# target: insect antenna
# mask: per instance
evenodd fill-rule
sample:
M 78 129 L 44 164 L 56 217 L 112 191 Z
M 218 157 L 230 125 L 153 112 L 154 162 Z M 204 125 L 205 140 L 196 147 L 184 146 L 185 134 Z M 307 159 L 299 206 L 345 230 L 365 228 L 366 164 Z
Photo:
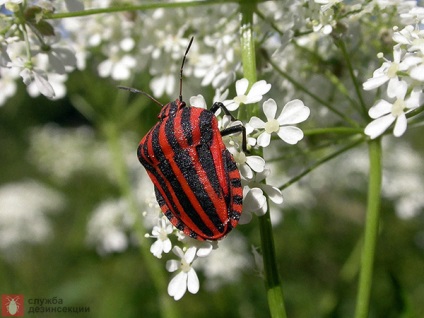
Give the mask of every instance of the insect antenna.
M 163 105 L 157 100 L 153 97 L 147 93 L 143 91 L 137 89 L 124 86 L 118 86 L 119 89 L 127 90 L 133 93 L 137 93 L 142 94 L 146 96 L 156 103 L 160 106 L 163 107 Z
M 192 36 L 189 43 L 185 53 L 183 57 L 182 63 L 180 71 L 180 86 L 179 99 L 181 103 L 182 101 L 182 85 L 183 73 L 183 69 L 186 58 L 187 55 L 194 39 L 194 36 Z

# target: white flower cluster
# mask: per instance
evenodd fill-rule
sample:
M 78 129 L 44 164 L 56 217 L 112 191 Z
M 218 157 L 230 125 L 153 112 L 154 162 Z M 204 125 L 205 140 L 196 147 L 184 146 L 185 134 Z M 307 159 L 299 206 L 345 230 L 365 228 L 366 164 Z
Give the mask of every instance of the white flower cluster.
M 0 187 L 0 252 L 3 258 L 11 260 L 19 259 L 22 255 L 20 248 L 23 244 L 32 244 L 32 245 L 45 243 L 53 234 L 49 215 L 60 211 L 64 207 L 65 201 L 63 195 L 41 183 L 34 180 L 24 180 L 19 182 L 9 183 Z
M 2 0 L 0 6 L 5 5 L 4 10 L 0 11 L 1 22 L 0 27 L 0 88 L 2 92 L 0 99 L 0 106 L 15 94 L 17 89 L 16 81 L 21 77 L 31 96 L 43 95 L 52 99 L 63 98 L 66 93 L 65 82 L 68 74 L 76 68 L 82 70 L 86 68 L 87 60 L 93 52 L 101 53 L 102 57 L 97 66 L 98 76 L 111 78 L 117 81 L 130 80 L 134 74 L 144 72 L 151 76 L 150 87 L 155 97 L 165 95 L 176 96 L 176 84 L 181 55 L 188 43 L 186 35 L 188 29 L 200 30 L 204 28 L 204 21 L 201 9 L 191 8 L 189 12 L 183 9 L 176 9 L 175 14 L 169 15 L 165 9 L 152 10 L 147 14 L 140 12 L 131 17 L 122 13 L 74 19 L 52 20 L 44 19 L 45 15 L 63 11 L 84 11 L 84 4 L 78 0 L 66 2 Z M 210 85 L 216 88 L 228 87 L 235 79 L 235 73 L 240 67 L 240 62 L 235 57 L 235 52 L 239 50 L 237 20 L 228 23 L 222 13 L 231 14 L 237 6 L 227 4 L 210 12 L 216 16 L 212 19 L 219 25 L 225 22 L 227 27 L 212 32 L 208 31 L 203 39 L 201 53 L 197 41 L 193 44 L 190 54 L 190 63 L 185 70 L 185 74 L 200 79 L 197 83 L 203 86 Z M 83 3 L 94 8 L 103 8 L 111 5 L 110 1 L 89 0 Z M 143 27 L 136 26 L 142 21 Z M 142 37 L 143 41 L 136 41 Z
M 423 89 L 424 87 L 424 31 L 412 25 L 409 25 L 400 30 L 396 26 L 394 29 L 393 39 L 396 43 L 393 49 L 393 62 L 385 58 L 381 67 L 374 71 L 373 77 L 367 80 L 363 85 L 364 90 L 371 90 L 387 84 L 386 94 L 390 101 L 383 99 L 376 102 L 369 110 L 369 116 L 374 120 L 367 125 L 364 133 L 374 139 L 381 135 L 394 123 L 393 135 L 399 137 L 403 135 L 407 128 L 407 114 L 423 105 L 424 99 Z M 379 57 L 383 58 L 383 54 L 379 53 Z
M 199 289 L 199 281 L 193 267 L 196 258 L 203 258 L 209 255 L 213 249 L 218 247 L 218 242 L 200 242 L 189 238 L 175 230 L 165 216 L 161 216 L 148 237 L 156 239 L 150 249 L 151 253 L 158 258 L 172 250 L 180 259 L 180 261 L 167 261 L 167 270 L 171 272 L 179 271 L 177 275 L 172 279 L 168 287 L 168 293 L 177 301 L 188 291 L 195 294 Z M 266 214 L 268 207 L 266 196 L 276 204 L 281 204 L 283 200 L 281 191 L 276 187 L 262 182 L 266 177 L 270 175 L 271 171 L 262 157 L 243 152 L 241 145 L 240 134 L 236 136 L 225 136 L 224 141 L 233 155 L 241 174 L 243 189 L 243 210 L 240 220 L 240 224 L 247 224 L 252 218 L 252 213 L 260 216 Z M 262 104 L 262 109 L 266 117 L 267 123 L 257 117 L 252 117 L 246 127 L 249 148 L 258 147 L 268 147 L 271 142 L 271 135 L 274 133 L 288 144 L 295 144 L 303 138 L 303 132 L 294 125 L 304 121 L 309 117 L 310 111 L 300 100 L 291 101 L 286 104 L 278 117 L 276 117 L 277 105 L 273 99 L 268 99 Z M 222 101 L 228 110 L 233 111 L 237 110 L 240 106 L 247 107 L 252 104 L 260 102 L 265 94 L 271 89 L 271 85 L 263 80 L 253 83 L 249 89 L 249 81 L 244 78 L 236 82 L 236 97 Z M 206 108 L 206 102 L 201 94 L 190 98 L 190 105 L 195 107 Z M 240 123 L 239 121 L 232 122 L 226 114 L 218 118 L 221 129 Z M 171 244 L 174 240 L 169 237 L 173 234 L 177 235 L 178 240 L 184 242 L 184 248 Z M 229 92 L 225 92 L 219 99 L 224 99 Z
M 27 86 L 28 92 L 32 97 L 38 96 L 40 93 L 50 98 L 55 99 L 63 97 L 67 91 L 64 84 L 67 78 L 66 74 L 75 68 L 77 60 L 74 51 L 68 47 L 60 33 L 58 27 L 44 20 L 40 20 L 41 14 L 53 12 L 54 8 L 50 1 L 28 1 L 28 5 L 24 9 L 24 0 L 2 0 L 0 6 L 5 4 L 5 9 L 0 14 L 2 20 L 0 36 L 0 86 L 2 93 L 0 100 L 0 106 L 17 91 L 15 80 L 20 76 Z M 26 19 L 26 23 L 18 22 Z

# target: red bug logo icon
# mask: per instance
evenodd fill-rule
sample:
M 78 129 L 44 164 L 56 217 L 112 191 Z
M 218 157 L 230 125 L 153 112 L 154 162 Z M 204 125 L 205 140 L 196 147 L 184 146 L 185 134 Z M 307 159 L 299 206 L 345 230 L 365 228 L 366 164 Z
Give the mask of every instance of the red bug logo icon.
M 19 295 L 13 294 L 15 295 L 2 295 L 2 316 L 5 317 L 19 317 L 24 315 L 24 297 L 23 295 Z

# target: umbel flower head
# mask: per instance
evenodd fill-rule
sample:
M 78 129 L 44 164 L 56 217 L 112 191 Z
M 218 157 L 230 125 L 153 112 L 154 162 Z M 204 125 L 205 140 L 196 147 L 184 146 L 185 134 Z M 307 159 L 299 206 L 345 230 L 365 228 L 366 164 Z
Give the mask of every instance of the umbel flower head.
M 291 144 L 295 144 L 303 138 L 303 134 L 302 130 L 292 125 L 305 121 L 309 117 L 310 109 L 300 100 L 292 100 L 285 105 L 279 116 L 275 118 L 277 111 L 277 104 L 273 99 L 269 99 L 263 103 L 263 110 L 267 119 L 267 123 L 255 116 L 251 118 L 249 123 L 252 127 L 262 131 L 258 137 L 257 144 L 262 147 L 267 147 L 270 143 L 272 133 L 276 133 L 284 142 Z
M 185 253 L 183 251 L 179 246 L 175 246 L 173 249 L 174 254 L 178 256 L 181 260 L 170 260 L 166 263 L 166 267 L 169 272 L 173 272 L 178 271 L 178 273 L 173 277 L 168 286 L 168 294 L 176 300 L 181 299 L 187 290 L 193 294 L 197 293 L 199 290 L 199 281 L 197 275 L 195 271 L 192 267 L 192 264 L 196 256 L 196 247 L 189 247 Z
M 413 91 L 407 99 L 406 97 L 408 84 L 404 81 L 395 80 L 394 91 L 394 95 L 396 96 L 396 100 L 392 103 L 385 100 L 379 100 L 374 106 L 370 108 L 369 113 L 370 117 L 375 119 L 367 125 L 364 132 L 373 139 L 376 138 L 382 134 L 394 123 L 393 136 L 398 137 L 403 135 L 407 128 L 407 121 L 406 114 L 410 111 L 418 107 L 422 103 L 423 97 L 423 93 L 420 91 Z
M 268 93 L 271 88 L 271 84 L 266 83 L 266 81 L 262 80 L 257 82 L 253 84 L 249 91 L 248 89 L 249 85 L 249 81 L 245 78 L 236 81 L 236 90 L 237 96 L 231 100 L 227 100 L 222 103 L 226 106 L 228 110 L 233 111 L 237 109 L 242 104 L 250 104 L 259 102 L 263 97 L 267 93 Z

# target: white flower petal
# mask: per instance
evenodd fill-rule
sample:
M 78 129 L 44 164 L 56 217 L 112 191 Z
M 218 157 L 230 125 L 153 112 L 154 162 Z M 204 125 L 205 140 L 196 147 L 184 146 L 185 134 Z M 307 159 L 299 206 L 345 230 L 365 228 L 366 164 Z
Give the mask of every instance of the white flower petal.
M 18 74 L 22 77 L 22 78 L 25 85 L 29 85 L 32 81 L 32 73 L 29 69 L 25 68 Z
M 230 111 L 234 111 L 238 109 L 239 106 L 240 105 L 236 103 L 232 100 L 225 100 L 223 103 L 226 108 Z
M 242 103 L 247 104 L 251 104 L 256 103 L 262 100 L 263 96 L 264 95 L 252 95 L 248 97 L 247 97 L 245 101 Z
M 172 244 L 170 240 L 171 239 L 165 239 L 167 240 L 161 242 L 163 242 L 163 252 L 167 253 L 170 252 L 171 248 L 172 248 Z
M 166 267 L 167 271 L 172 272 L 173 272 L 179 269 L 180 263 L 180 261 L 174 260 L 168 260 L 166 263 Z
M 402 53 L 401 46 L 398 44 L 393 47 L 393 60 L 395 63 L 399 63 L 401 59 Z
M 391 113 L 376 119 L 369 123 L 365 128 L 364 133 L 370 137 L 371 139 L 375 139 L 376 138 L 386 131 L 389 126 L 395 121 L 396 117 L 394 117 Z
M 180 247 L 178 246 L 174 246 L 174 248 L 172 250 L 176 256 L 177 255 L 180 259 L 181 257 L 181 259 L 185 257 L 184 253 Z
M 277 133 L 280 138 L 284 141 L 289 144 L 295 144 L 302 139 L 304 135 L 302 130 L 297 127 L 293 126 L 283 126 L 285 127 L 280 127 L 279 131 Z
M 55 93 L 52 86 L 51 85 L 48 81 L 46 76 L 43 74 L 38 73 L 37 71 L 33 71 L 34 79 L 35 83 L 41 94 L 42 94 L 47 97 L 52 98 L 55 96 Z
M 243 213 L 241 215 L 239 220 L 239 224 L 241 224 L 241 225 L 250 223 L 250 222 L 252 219 L 252 215 L 251 211 L 245 211 L 243 208 Z
M 284 107 L 281 113 L 277 119 L 280 125 L 296 124 L 304 121 L 309 117 L 310 113 L 310 109 L 306 106 L 304 104 L 301 100 L 296 99 L 287 103 Z
M 158 240 L 157 240 L 151 245 L 150 250 L 150 252 L 156 257 L 160 259 L 162 257 L 163 247 L 162 241 Z
M 213 245 L 211 243 L 207 242 L 202 242 L 201 246 L 199 246 L 199 247 L 196 254 L 199 257 L 205 257 L 209 255 L 213 249 Z
M 273 186 L 266 184 L 262 184 L 261 187 L 265 193 L 266 193 L 270 200 L 272 200 L 274 203 L 279 204 L 283 203 L 283 196 L 281 191 L 277 188 Z
M 268 209 L 268 204 L 266 200 L 265 203 L 260 209 L 259 209 L 254 212 L 257 216 L 261 216 L 265 215 Z
M 187 283 L 188 291 L 193 294 L 196 294 L 199 290 L 199 282 L 198 277 L 194 269 L 192 267 L 187 274 L 188 274 Z
M 270 134 L 264 131 L 258 136 L 257 141 L 257 145 L 261 147 L 266 147 L 270 144 L 271 136 Z
M 271 84 L 267 83 L 265 80 L 261 80 L 253 84 L 248 94 L 248 96 L 251 95 L 264 95 L 269 92 L 269 91 L 271 88 Z
M 241 164 L 243 165 L 239 165 L 239 168 L 238 166 L 241 175 L 247 179 L 249 180 L 253 178 L 253 172 L 251 168 L 246 164 Z
M 368 91 L 379 87 L 385 83 L 389 80 L 389 77 L 386 75 L 383 75 L 375 77 L 369 79 L 365 82 L 363 84 L 363 89 Z
M 253 212 L 259 209 L 265 204 L 266 200 L 266 198 L 263 193 L 263 190 L 259 188 L 252 188 L 247 193 L 244 198 L 243 203 L 243 211 L 246 210 L 252 212 Z
M 255 179 L 256 182 L 259 183 L 263 181 L 265 179 L 271 174 L 271 170 L 268 168 L 266 169 L 265 169 L 261 172 L 256 174 Z
M 188 264 L 192 263 L 196 255 L 197 248 L 193 246 L 191 247 L 189 247 L 186 252 L 184 257 Z
M 236 88 L 236 92 L 238 96 L 241 95 L 245 95 L 246 92 L 249 84 L 248 80 L 245 78 L 238 80 L 235 84 Z
M 407 128 L 407 119 L 405 113 L 403 113 L 397 117 L 394 128 L 393 133 L 393 134 L 395 137 L 399 137 L 403 135 L 405 132 Z
M 48 54 L 49 62 L 49 63 L 56 73 L 61 74 L 65 74 L 66 70 L 65 71 L 65 66 L 62 60 L 58 58 L 55 54 L 52 53 Z
M 408 84 L 404 81 L 402 80 L 398 80 L 397 76 L 396 78 L 392 78 L 389 82 L 387 90 L 387 95 L 392 98 L 396 97 L 396 98 L 400 99 L 404 99 L 408 88 Z
M 407 100 L 405 100 L 406 108 L 411 109 L 418 107 L 423 103 L 424 99 L 424 95 L 422 91 L 420 91 L 420 88 L 418 88 L 413 90 Z
M 262 157 L 258 156 L 247 156 L 246 159 L 246 163 L 256 172 L 261 172 L 264 170 L 265 166 L 265 161 Z
M 173 277 L 168 286 L 168 294 L 176 300 L 178 300 L 182 298 L 182 297 L 185 293 L 187 289 L 187 273 L 183 272 L 179 272 L 175 277 Z
M 191 106 L 195 107 L 200 108 L 206 109 L 207 107 L 205 100 L 203 96 L 199 94 L 200 95 L 190 97 L 189 101 Z
M 248 124 L 252 127 L 258 129 L 263 129 L 265 126 L 265 122 L 261 119 L 255 116 L 252 116 Z
M 263 111 L 268 121 L 269 121 L 276 118 L 275 117 L 277 110 L 277 106 L 276 102 L 272 99 L 269 99 L 263 103 Z
M 375 105 L 370 108 L 368 113 L 371 118 L 375 119 L 379 117 L 383 116 L 391 112 L 393 105 L 390 103 L 384 100 L 379 100 Z
M 411 78 L 415 79 L 422 82 L 424 81 L 424 64 L 422 64 L 418 66 L 412 69 L 411 68 L 410 74 Z

